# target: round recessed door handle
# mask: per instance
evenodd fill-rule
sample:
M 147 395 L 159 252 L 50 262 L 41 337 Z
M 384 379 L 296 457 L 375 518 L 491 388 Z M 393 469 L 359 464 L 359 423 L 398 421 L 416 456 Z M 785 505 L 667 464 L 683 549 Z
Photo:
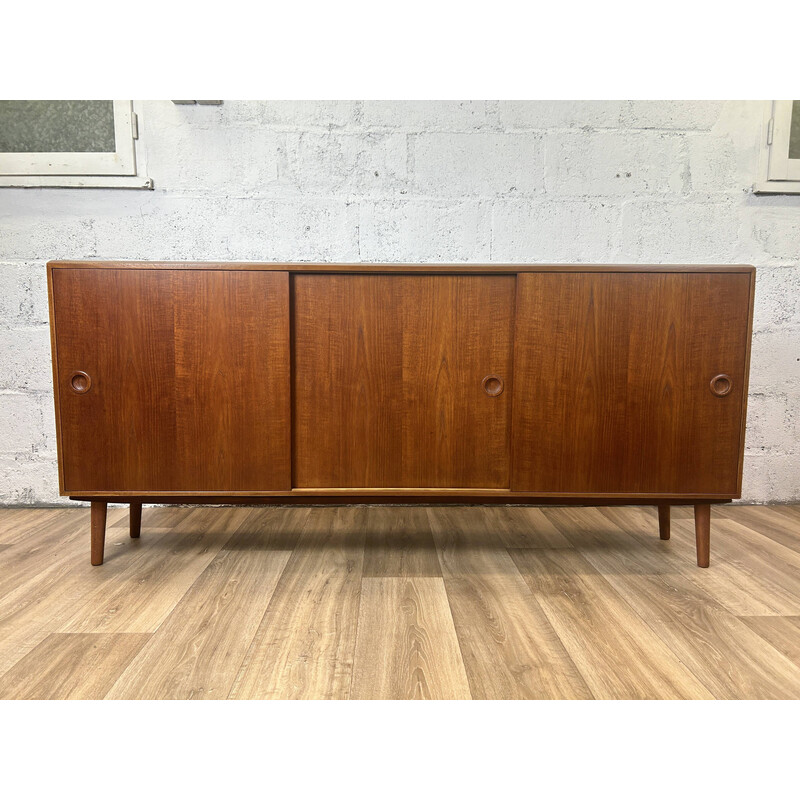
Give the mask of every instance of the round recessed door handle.
M 84 394 L 90 390 L 92 383 L 91 377 L 86 372 L 80 371 L 74 371 L 70 377 L 69 384 L 73 391 L 78 394 Z
M 481 384 L 484 391 L 489 397 L 496 397 L 503 393 L 504 389 L 504 382 L 501 377 L 493 374 L 489 374 L 483 379 Z
M 723 397 L 730 393 L 732 386 L 732 382 L 730 376 L 726 374 L 718 374 L 710 382 L 710 389 L 713 394 L 718 397 Z

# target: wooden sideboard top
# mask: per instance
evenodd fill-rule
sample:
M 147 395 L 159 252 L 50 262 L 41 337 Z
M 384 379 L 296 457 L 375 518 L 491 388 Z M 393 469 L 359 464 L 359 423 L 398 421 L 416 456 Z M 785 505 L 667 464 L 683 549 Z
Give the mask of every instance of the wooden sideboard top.
M 538 272 L 718 272 L 728 273 L 735 272 L 753 273 L 756 269 L 751 265 L 634 264 L 508 264 L 370 263 L 250 262 L 144 261 L 121 260 L 117 261 L 95 260 L 54 260 L 47 263 L 48 268 L 87 268 L 91 269 L 114 268 L 136 269 L 235 270 L 248 270 L 323 273 L 423 273 L 427 274 L 444 273 L 493 273 L 508 274 Z

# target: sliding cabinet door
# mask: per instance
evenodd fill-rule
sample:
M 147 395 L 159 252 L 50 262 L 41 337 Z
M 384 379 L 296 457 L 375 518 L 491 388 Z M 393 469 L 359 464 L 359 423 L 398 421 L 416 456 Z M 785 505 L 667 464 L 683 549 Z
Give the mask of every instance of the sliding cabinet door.
M 290 488 L 290 406 L 288 296 L 288 273 L 254 271 L 54 268 L 52 273 L 63 490 L 68 493 L 129 491 L 140 492 L 164 491 L 225 492 Z
M 749 273 L 549 273 L 519 275 L 516 319 L 512 489 L 537 493 L 687 493 L 738 496 L 738 487 L 751 283 Z
M 507 488 L 509 480 L 509 442 L 513 316 L 515 281 L 514 276 L 454 275 L 298 275 L 294 276 L 294 484 L 298 487 L 402 487 Z

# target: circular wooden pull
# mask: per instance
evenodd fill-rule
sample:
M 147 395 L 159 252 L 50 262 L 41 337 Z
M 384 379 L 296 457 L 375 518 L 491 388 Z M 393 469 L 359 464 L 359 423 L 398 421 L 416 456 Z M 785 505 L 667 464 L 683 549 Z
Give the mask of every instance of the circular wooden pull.
M 88 392 L 91 387 L 92 383 L 91 377 L 86 373 L 82 371 L 76 371 L 70 376 L 69 383 L 72 389 L 75 393 L 82 394 Z
M 491 397 L 499 396 L 504 390 L 504 383 L 502 378 L 496 375 L 487 375 L 482 381 L 482 387 L 485 393 Z
M 711 379 L 710 386 L 711 391 L 715 396 L 722 397 L 726 396 L 732 390 L 732 382 L 730 376 L 726 374 L 720 374 Z

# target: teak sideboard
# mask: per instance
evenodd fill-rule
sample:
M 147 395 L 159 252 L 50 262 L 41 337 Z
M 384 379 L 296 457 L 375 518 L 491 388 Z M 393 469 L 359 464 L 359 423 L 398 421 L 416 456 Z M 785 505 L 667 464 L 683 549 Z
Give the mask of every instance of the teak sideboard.
M 130 502 L 130 536 L 139 537 L 142 503 L 361 502 L 430 503 L 637 504 L 658 506 L 661 539 L 668 539 L 670 504 L 694 505 L 698 565 L 709 566 L 710 505 L 740 497 L 755 270 L 749 266 L 579 266 L 96 262 L 52 261 L 48 270 L 60 492 L 76 500 L 91 501 L 91 564 L 102 564 L 107 502 Z

